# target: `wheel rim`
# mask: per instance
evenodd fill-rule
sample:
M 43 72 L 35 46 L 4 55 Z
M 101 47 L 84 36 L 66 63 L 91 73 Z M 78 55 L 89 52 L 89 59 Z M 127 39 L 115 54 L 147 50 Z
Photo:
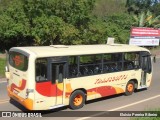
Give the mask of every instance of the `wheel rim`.
M 76 95 L 73 101 L 74 105 L 77 106 L 81 105 L 83 99 L 82 95 Z
M 134 87 L 133 88 L 133 84 L 128 84 L 127 89 L 129 92 L 132 92 Z

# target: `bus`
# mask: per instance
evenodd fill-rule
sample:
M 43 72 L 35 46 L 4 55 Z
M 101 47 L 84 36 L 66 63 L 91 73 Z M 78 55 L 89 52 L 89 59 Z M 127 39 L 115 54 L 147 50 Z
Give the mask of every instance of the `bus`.
M 150 86 L 152 78 L 152 64 L 151 55 L 150 51 L 144 48 L 136 46 L 131 45 L 119 44 L 105 44 L 101 45 L 57 45 L 43 46 L 21 47 L 14 47 L 9 50 L 8 64 L 6 68 L 6 77 L 8 82 L 7 89 L 9 97 L 23 105 L 23 106 L 29 110 L 46 110 L 53 109 L 65 106 L 68 106 L 72 109 L 77 109 L 81 108 L 85 105 L 86 101 L 122 93 L 126 95 L 130 95 L 136 90 L 146 88 Z

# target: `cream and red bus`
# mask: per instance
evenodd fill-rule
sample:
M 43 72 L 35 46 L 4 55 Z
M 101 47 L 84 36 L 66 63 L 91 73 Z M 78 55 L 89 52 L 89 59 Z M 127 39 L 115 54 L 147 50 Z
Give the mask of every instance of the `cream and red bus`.
M 152 69 L 151 54 L 147 49 L 140 47 L 128 45 L 116 44 L 107 45 L 73 45 L 69 46 L 61 45 L 57 45 L 34 47 L 14 47 L 10 49 L 8 61 L 9 61 L 6 73 L 6 76 L 8 80 L 8 84 L 7 89 L 9 97 L 17 101 L 29 110 L 45 110 L 57 108 L 68 105 L 72 109 L 77 109 L 83 107 L 86 101 L 107 96 L 123 93 L 127 95 L 131 95 L 135 90 L 149 87 L 152 79 Z

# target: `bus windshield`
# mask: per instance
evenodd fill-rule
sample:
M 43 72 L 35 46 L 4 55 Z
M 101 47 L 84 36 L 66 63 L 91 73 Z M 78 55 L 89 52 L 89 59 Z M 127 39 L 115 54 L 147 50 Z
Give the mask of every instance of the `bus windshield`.
M 12 52 L 14 51 L 10 52 L 9 57 L 9 62 L 11 66 L 19 70 L 23 71 L 27 71 L 28 67 L 28 57 L 20 53 L 16 52 Z

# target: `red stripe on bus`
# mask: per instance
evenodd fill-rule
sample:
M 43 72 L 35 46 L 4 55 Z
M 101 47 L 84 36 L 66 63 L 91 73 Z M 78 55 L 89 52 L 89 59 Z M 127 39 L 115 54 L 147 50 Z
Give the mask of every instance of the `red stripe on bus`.
M 103 86 L 95 88 L 94 88 L 87 90 L 87 92 L 91 92 L 95 91 L 95 92 L 100 94 L 102 97 L 111 95 L 116 94 L 116 89 L 114 87 L 108 86 Z
M 25 89 L 26 84 L 26 80 L 22 79 L 22 82 L 20 86 L 15 85 L 17 84 L 12 83 L 11 86 L 11 90 L 13 93 L 13 89 L 17 88 L 17 89 L 21 90 L 21 91 Z
M 52 84 L 51 81 L 46 81 L 48 82 L 44 82 L 36 83 L 36 91 L 40 94 L 44 96 L 49 97 L 62 96 L 63 95 L 63 91 L 57 88 L 57 84 Z

